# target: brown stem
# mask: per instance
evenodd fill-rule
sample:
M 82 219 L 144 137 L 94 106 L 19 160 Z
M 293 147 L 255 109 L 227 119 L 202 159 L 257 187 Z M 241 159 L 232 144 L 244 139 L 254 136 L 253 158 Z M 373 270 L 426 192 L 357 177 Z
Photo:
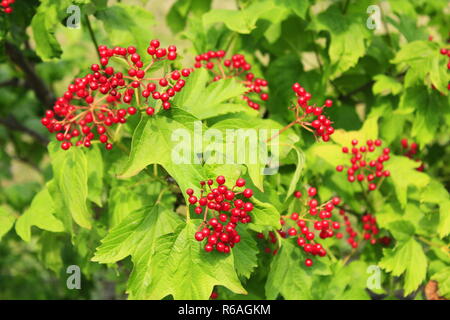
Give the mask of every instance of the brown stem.
M 53 105 L 55 98 L 53 94 L 42 79 L 40 78 L 35 70 L 34 65 L 30 62 L 27 59 L 19 49 L 12 43 L 5 41 L 4 45 L 6 54 L 15 65 L 23 72 L 27 86 L 31 88 L 34 92 L 36 96 L 41 102 L 44 108 L 49 108 Z
M 298 123 L 299 119 L 298 118 L 283 128 L 281 129 L 274 135 L 265 141 L 266 144 L 276 137 L 281 134 L 285 131 L 289 129 L 289 128 L 293 126 L 297 123 Z
M 91 40 L 93 43 L 95 47 L 95 50 L 97 54 L 99 60 L 100 62 L 101 58 L 98 48 L 99 46 L 97 40 L 93 31 L 93 29 L 89 19 L 88 15 L 86 15 L 84 16 L 86 24 L 86 25 L 88 29 Z
M 0 118 L 0 124 L 12 130 L 22 132 L 27 134 L 36 140 L 41 144 L 45 146 L 47 145 L 49 141 L 46 137 L 35 131 L 25 126 L 20 122 L 12 115 L 9 115 L 5 118 Z

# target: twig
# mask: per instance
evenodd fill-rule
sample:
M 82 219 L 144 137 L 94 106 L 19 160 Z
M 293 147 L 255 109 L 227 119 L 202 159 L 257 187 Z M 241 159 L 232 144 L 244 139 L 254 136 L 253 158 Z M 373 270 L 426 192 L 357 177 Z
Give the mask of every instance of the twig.
M 87 28 L 88 28 L 89 33 L 91 40 L 93 43 L 95 47 L 95 50 L 97 54 L 99 61 L 101 60 L 101 57 L 99 52 L 98 49 L 99 46 L 97 40 L 93 31 L 93 29 L 89 19 L 88 15 L 84 15 L 85 20 Z
M 41 102 L 44 108 L 49 108 L 53 105 L 55 98 L 53 94 L 42 79 L 38 75 L 35 70 L 34 65 L 30 62 L 27 59 L 19 49 L 12 43 L 6 41 L 4 42 L 5 50 L 6 54 L 14 64 L 21 69 L 24 74 L 27 86 L 33 90 L 36 96 Z
M 25 126 L 21 123 L 12 115 L 9 115 L 5 118 L 0 118 L 0 124 L 12 130 L 22 132 L 27 134 L 44 146 L 46 146 L 49 142 L 48 138 L 33 130 Z

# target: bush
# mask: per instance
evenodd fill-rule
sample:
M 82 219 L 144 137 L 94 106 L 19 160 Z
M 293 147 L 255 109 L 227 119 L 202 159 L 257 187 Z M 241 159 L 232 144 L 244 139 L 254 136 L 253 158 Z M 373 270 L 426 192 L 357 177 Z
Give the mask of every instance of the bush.
M 165 4 L 144 1 L 110 2 L 97 0 L 2 1 L 0 12 L 0 142 L 0 282 L 0 299 L 123 299 L 441 299 L 450 298 L 450 266 L 449 243 L 450 224 L 449 169 L 449 75 L 450 40 L 447 28 L 448 1 L 350 1 L 310 1 L 241 0 L 220 3 L 209 0 L 180 0 Z

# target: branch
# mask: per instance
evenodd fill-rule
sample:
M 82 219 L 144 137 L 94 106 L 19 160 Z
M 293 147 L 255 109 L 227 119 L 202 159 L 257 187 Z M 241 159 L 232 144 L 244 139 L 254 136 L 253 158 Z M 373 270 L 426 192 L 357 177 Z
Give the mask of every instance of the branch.
M 49 142 L 48 138 L 33 130 L 25 126 L 16 119 L 13 115 L 10 115 L 5 118 L 0 118 L 0 125 L 2 125 L 12 130 L 22 132 L 29 135 L 37 141 L 44 146 L 46 146 Z
M 0 88 L 5 87 L 11 86 L 15 87 L 19 86 L 20 82 L 18 78 L 14 78 L 0 82 Z
M 33 90 L 37 98 L 38 98 L 45 108 L 51 108 L 54 102 L 55 98 L 53 94 L 36 72 L 33 64 L 27 60 L 27 59 L 19 49 L 12 43 L 5 41 L 5 51 L 7 55 L 16 66 L 21 69 L 24 74 L 27 85 Z
M 89 17 L 90 16 L 86 15 L 84 16 L 87 27 L 88 27 L 89 35 L 95 47 L 95 50 L 97 54 L 99 60 L 100 62 L 101 58 L 98 48 L 99 46 L 96 37 L 89 19 Z

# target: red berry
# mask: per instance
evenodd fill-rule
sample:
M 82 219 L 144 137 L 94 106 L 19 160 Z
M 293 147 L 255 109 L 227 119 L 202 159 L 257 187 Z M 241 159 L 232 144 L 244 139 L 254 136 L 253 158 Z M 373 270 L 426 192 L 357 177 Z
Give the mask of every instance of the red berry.
M 241 187 L 245 186 L 246 183 L 245 179 L 241 178 L 238 178 L 236 181 L 236 186 Z
M 195 239 L 198 241 L 203 241 L 204 237 L 204 234 L 201 232 L 196 232 L 195 235 Z
M 252 197 L 253 193 L 254 192 L 250 189 L 245 189 L 243 192 L 243 196 L 247 198 L 248 198 Z
M 219 176 L 216 178 L 216 182 L 220 185 L 223 185 L 225 182 L 226 181 L 224 176 Z
M 317 192 L 316 188 L 312 187 L 311 186 L 308 190 L 308 195 L 311 197 L 315 196 L 317 193 Z

